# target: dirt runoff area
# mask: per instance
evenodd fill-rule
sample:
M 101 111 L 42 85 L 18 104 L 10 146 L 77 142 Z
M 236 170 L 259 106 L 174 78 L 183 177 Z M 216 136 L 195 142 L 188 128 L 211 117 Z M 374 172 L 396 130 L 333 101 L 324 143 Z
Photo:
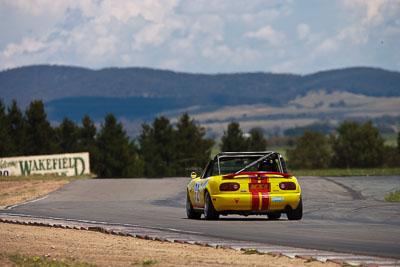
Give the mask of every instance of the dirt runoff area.
M 336 267 L 339 265 L 332 263 L 323 263 L 311 260 L 293 259 L 284 256 L 262 255 L 253 254 L 249 255 L 230 249 L 204 247 L 196 245 L 182 244 L 145 240 L 137 238 L 112 235 L 90 231 L 33 226 L 28 226 L 5 223 L 0 223 L 0 266 L 16 266 L 12 259 L 12 255 L 18 254 L 28 258 L 45 257 L 51 260 L 65 261 L 73 265 L 83 262 L 99 266 L 198 266 L 283 266 L 287 267 L 312 266 Z M 69 181 L 23 181 L 16 182 L 0 182 L 0 195 L 9 197 L 3 197 L 0 205 L 10 205 L 30 199 L 57 189 Z
M 23 181 L 0 181 L 0 207 L 4 207 L 20 203 L 40 197 L 60 188 L 70 182 L 67 180 L 27 180 Z

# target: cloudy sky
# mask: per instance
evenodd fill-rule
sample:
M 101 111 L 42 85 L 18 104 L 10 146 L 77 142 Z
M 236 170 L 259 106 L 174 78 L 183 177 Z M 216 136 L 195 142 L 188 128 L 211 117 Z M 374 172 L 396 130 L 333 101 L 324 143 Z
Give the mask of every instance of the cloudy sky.
M 246 0 L 47 0 L 0 0 L 0 70 L 35 64 L 52 64 L 82 66 L 92 68 L 140 66 L 198 73 L 252 72 L 256 71 L 307 74 L 322 70 L 355 66 L 368 66 L 400 71 L 400 0 Z

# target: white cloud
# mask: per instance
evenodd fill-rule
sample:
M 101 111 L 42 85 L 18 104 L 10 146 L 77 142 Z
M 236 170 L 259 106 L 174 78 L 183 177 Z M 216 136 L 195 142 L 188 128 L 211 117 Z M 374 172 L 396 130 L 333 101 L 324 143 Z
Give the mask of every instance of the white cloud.
M 400 1 L 396 0 L 342 0 L 343 6 L 351 12 L 359 13 L 357 12 L 361 10 L 362 12 L 362 16 L 361 20 L 363 24 L 373 25 L 377 25 L 382 23 L 390 17 L 397 16 L 400 9 Z
M 46 15 L 63 17 L 67 9 L 78 9 L 82 11 L 84 16 L 93 17 L 98 16 L 105 21 L 109 21 L 113 18 L 117 20 L 125 23 L 130 19 L 136 17 L 141 16 L 146 20 L 154 22 L 161 22 L 168 14 L 179 2 L 178 0 L 146 0 L 148 1 L 136 0 L 127 1 L 123 0 L 105 0 L 101 1 L 91 0 L 64 0 L 60 1 L 48 0 L 6 0 L 7 4 L 15 7 L 25 13 L 39 16 Z
M 26 53 L 34 53 L 39 51 L 43 49 L 47 46 L 46 43 L 29 38 L 24 38 L 20 44 L 16 44 L 10 43 L 12 44 L 7 45 L 6 49 L 2 52 L 5 57 L 9 58 L 15 56 L 19 56 Z
M 247 32 L 245 35 L 246 37 L 260 39 L 268 41 L 269 44 L 274 45 L 281 45 L 283 42 L 285 38 L 284 34 L 280 32 L 275 30 L 269 25 L 267 25 L 254 32 Z
M 236 70 L 246 72 L 251 71 L 255 71 L 254 66 L 259 64 L 260 62 L 265 63 L 263 59 L 266 58 L 264 54 L 258 50 L 253 49 L 246 47 L 241 47 L 231 48 L 225 45 L 221 45 L 216 47 L 212 46 L 208 47 L 201 50 L 201 56 L 205 58 L 208 65 L 213 65 L 218 67 L 222 67 L 228 65 L 236 69 Z M 228 72 L 226 71 L 218 71 L 221 72 Z
M 271 22 L 279 18 L 281 14 L 281 6 L 288 6 L 288 0 L 279 0 L 268 2 L 257 0 L 249 2 L 226 0 L 212 2 L 206 1 L 150 0 L 146 1 L 138 0 L 127 1 L 121 0 L 67 0 L 63 1 L 37 0 L 9 0 L 8 5 L 12 5 L 18 10 L 33 17 L 47 19 L 40 24 L 47 25 L 48 29 L 39 35 L 29 36 L 11 43 L 0 52 L 3 56 L 7 55 L 16 62 L 28 61 L 33 59 L 42 62 L 57 62 L 98 68 L 112 64 L 128 66 L 133 65 L 140 65 L 188 70 L 188 61 L 195 65 L 202 61 L 213 65 L 224 69 L 226 64 L 243 68 L 246 64 L 253 67 L 253 62 L 261 60 L 265 55 L 257 49 L 246 47 L 241 40 L 247 28 L 259 29 L 250 40 L 258 37 L 272 45 L 277 45 L 284 41 L 284 34 L 277 31 L 270 26 L 262 27 L 262 23 Z M 230 35 L 231 40 L 226 40 L 227 33 L 226 23 L 232 25 L 244 25 L 238 36 Z M 285 49 L 276 52 L 283 58 Z M 34 50 L 37 51 L 33 57 Z M 60 45 L 55 46 L 54 42 Z
M 396 19 L 392 25 L 390 25 L 386 26 L 383 32 L 382 31 L 383 36 L 400 36 L 400 19 L 397 20 Z
M 317 12 L 312 18 L 306 16 L 310 5 L 308 1 L 300 3 L 289 0 L 254 0 L 250 1 L 234 0 L 220 0 L 216 1 L 200 0 L 66 0 L 59 1 L 49 0 L 0 0 L 0 31 L 2 35 L 0 42 L 0 67 L 47 63 L 69 64 L 97 68 L 112 66 L 138 66 L 171 68 L 176 70 L 203 72 L 258 71 L 297 71 L 302 73 L 320 69 L 328 69 L 334 59 L 336 65 L 345 64 L 358 65 L 359 59 L 368 54 L 373 66 L 375 61 L 378 67 L 398 68 L 400 28 L 400 0 L 355 0 L 329 1 L 323 4 L 317 3 L 313 4 Z M 383 40 L 386 52 L 371 50 L 374 43 L 379 43 Z M 329 5 L 333 8 L 322 8 L 334 12 L 325 18 L 323 13 L 317 13 L 322 5 Z
M 239 47 L 234 51 L 234 55 L 232 59 L 234 64 L 237 66 L 242 66 L 243 64 L 243 67 L 248 68 L 254 65 L 255 62 L 263 61 L 263 58 L 265 58 L 265 56 L 262 51 L 257 50 L 246 47 Z M 242 70 L 245 71 L 245 69 Z
M 331 56 L 332 53 L 338 51 L 340 45 L 339 44 L 335 39 L 326 39 L 316 47 L 314 54 L 317 55 L 326 54 L 330 56 Z
M 330 37 L 324 39 L 317 44 L 312 54 L 315 56 L 333 56 L 333 54 L 339 51 L 344 48 L 354 47 L 357 46 L 364 45 L 368 42 L 369 36 L 368 31 L 363 27 L 352 26 L 348 26 L 339 31 L 337 34 Z
M 266 22 L 271 22 L 277 19 L 281 16 L 281 12 L 277 9 L 261 9 L 263 10 L 253 12 L 251 13 L 245 13 L 240 15 L 241 18 L 245 23 L 250 24 L 254 24 L 259 22 L 263 22 L 268 21 Z
M 309 36 L 310 32 L 310 27 L 306 24 L 299 24 L 297 27 L 297 32 L 300 40 L 304 40 L 305 39 Z
M 364 44 L 368 42 L 368 35 L 369 37 L 368 30 L 364 27 L 350 26 L 345 28 L 338 34 L 336 38 L 339 40 L 349 40 L 354 44 Z
M 90 50 L 90 55 L 91 57 L 108 56 L 112 56 L 115 54 L 116 50 L 116 44 L 118 40 L 118 38 L 117 37 L 110 35 L 112 36 L 100 37 L 96 40 L 95 46 Z
M 48 63 L 47 59 L 59 51 L 60 47 L 62 47 L 63 43 L 57 40 L 49 42 L 43 42 L 43 41 L 30 38 L 25 38 L 18 44 L 10 43 L 4 50 L 0 52 L 0 60 L 2 68 L 12 68 L 20 66 L 35 64 Z
M 213 14 L 232 14 L 241 15 L 246 13 L 250 14 L 254 14 L 262 10 L 267 10 L 276 9 L 284 7 L 289 4 L 292 0 L 271 0 L 267 1 L 263 0 L 254 0 L 250 1 L 236 0 L 220 0 L 216 1 L 202 0 L 191 0 L 187 1 L 181 1 L 181 9 L 186 13 L 190 15 L 202 14 L 206 13 Z
M 287 60 L 289 61 L 285 61 L 277 65 L 271 67 L 271 71 L 274 72 L 278 73 L 287 72 L 294 72 L 295 68 L 297 62 L 294 60 Z
M 113 18 L 125 23 L 129 21 L 129 19 L 141 16 L 147 21 L 160 23 L 165 20 L 165 19 L 178 4 L 178 0 L 150 0 L 146 1 L 138 0 L 133 1 L 117 0 L 104 0 L 101 4 L 102 13 L 106 20 Z
M 218 60 L 231 58 L 233 55 L 233 54 L 230 48 L 225 45 L 220 45 L 222 46 L 213 47 L 209 47 L 202 50 L 202 55 L 207 58 L 216 59 Z
M 67 7 L 73 5 L 73 2 L 77 1 L 64 1 L 42 0 L 6 0 L 5 2 L 9 5 L 15 7 L 21 11 L 26 14 L 31 14 L 37 16 L 48 15 L 46 14 L 55 15 L 62 15 Z
M 150 24 L 152 25 L 145 26 L 139 33 L 135 34 L 134 39 L 134 43 L 132 44 L 132 48 L 136 50 L 140 50 L 146 46 L 148 45 L 157 46 L 162 44 L 165 40 L 166 29 L 163 24 Z
M 177 59 L 168 59 L 160 63 L 159 67 L 163 69 L 175 70 L 180 69 L 183 67 L 181 60 Z
M 336 33 L 327 36 L 316 45 L 315 51 L 313 51 L 313 56 L 333 56 L 333 54 L 344 49 L 349 50 L 349 49 L 354 50 L 354 54 L 358 54 L 362 47 L 368 45 L 371 41 L 378 43 L 382 39 L 385 34 L 399 37 L 398 32 L 390 25 L 394 25 L 398 19 L 400 11 L 400 1 L 396 0 L 342 0 L 342 5 L 346 19 L 343 24 L 343 27 L 338 29 Z M 298 26 L 298 33 L 301 35 Z
M 224 21 L 218 16 L 214 15 L 203 15 L 198 17 L 190 28 L 189 30 L 189 34 L 191 37 L 200 38 L 210 39 L 212 41 L 221 41 L 223 38 L 224 25 Z
M 396 26 L 400 25 L 399 19 L 400 15 L 400 0 L 342 0 L 344 10 L 350 19 L 348 23 L 350 24 L 347 28 L 342 31 L 342 37 L 344 35 L 350 39 L 355 43 L 366 43 L 369 37 L 375 38 L 390 37 L 398 38 L 399 36 L 398 31 L 395 30 Z

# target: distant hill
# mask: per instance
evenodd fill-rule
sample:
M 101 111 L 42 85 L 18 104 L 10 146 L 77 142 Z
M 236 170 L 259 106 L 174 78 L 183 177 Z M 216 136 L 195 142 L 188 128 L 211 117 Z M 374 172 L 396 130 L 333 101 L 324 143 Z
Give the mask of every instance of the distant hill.
M 98 70 L 93 70 L 76 67 L 40 65 L 11 69 L 0 72 L 0 87 L 1 97 L 7 102 L 13 99 L 17 99 L 21 106 L 26 106 L 32 99 L 42 99 L 47 102 L 57 99 L 87 96 L 94 97 L 104 97 L 125 98 L 129 97 L 150 98 L 185 98 L 192 103 L 202 104 L 207 103 L 223 105 L 228 105 L 262 103 L 283 104 L 299 95 L 304 95 L 310 91 L 324 89 L 328 92 L 335 91 L 343 91 L 370 96 L 400 96 L 400 72 L 394 72 L 381 69 L 361 67 L 326 71 L 304 76 L 289 74 L 253 73 L 217 74 L 213 75 L 203 74 L 193 74 L 142 68 L 110 68 Z
M 19 106 L 25 109 L 31 100 L 42 99 L 45 103 L 50 120 L 59 120 L 65 117 L 75 120 L 80 120 L 86 112 L 95 119 L 103 119 L 104 115 L 111 112 L 118 116 L 133 120 L 150 120 L 157 114 L 161 112 L 178 112 L 193 106 L 200 106 L 209 111 L 217 108 L 241 105 L 263 104 L 268 106 L 283 107 L 292 100 L 305 96 L 310 92 L 323 90 L 328 94 L 334 92 L 344 92 L 372 97 L 395 97 L 400 96 L 400 73 L 376 68 L 358 67 L 326 71 L 305 75 L 262 73 L 202 74 L 183 73 L 164 70 L 159 70 L 144 68 L 109 68 L 98 70 L 67 66 L 39 65 L 6 70 L 0 72 L 0 96 L 8 105 L 12 99 L 16 99 Z M 201 112 L 201 108 L 197 107 L 197 112 Z

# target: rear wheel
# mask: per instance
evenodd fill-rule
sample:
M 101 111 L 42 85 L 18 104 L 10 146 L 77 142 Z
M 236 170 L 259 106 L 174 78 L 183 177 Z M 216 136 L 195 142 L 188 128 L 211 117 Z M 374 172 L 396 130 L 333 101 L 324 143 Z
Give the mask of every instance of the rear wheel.
M 280 218 L 281 216 L 281 212 L 272 212 L 267 214 L 268 218 L 268 219 L 272 220 L 276 220 Z
M 204 212 L 204 216 L 206 220 L 216 220 L 219 218 L 219 214 L 215 209 L 211 200 L 210 196 L 208 192 L 207 191 L 205 195 Z
M 300 220 L 302 218 L 303 212 L 302 198 L 301 197 L 298 206 L 295 210 L 291 210 L 287 212 L 287 218 L 290 220 Z
M 189 193 L 187 193 L 186 208 L 187 217 L 190 219 L 200 219 L 201 215 L 201 213 L 197 212 L 193 209 L 192 202 L 191 204 Z

